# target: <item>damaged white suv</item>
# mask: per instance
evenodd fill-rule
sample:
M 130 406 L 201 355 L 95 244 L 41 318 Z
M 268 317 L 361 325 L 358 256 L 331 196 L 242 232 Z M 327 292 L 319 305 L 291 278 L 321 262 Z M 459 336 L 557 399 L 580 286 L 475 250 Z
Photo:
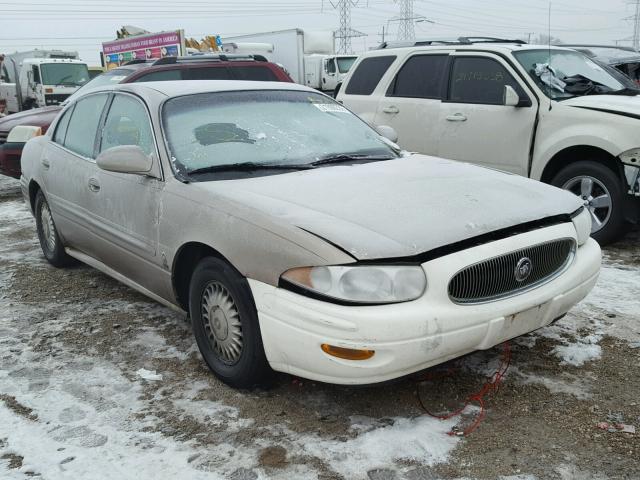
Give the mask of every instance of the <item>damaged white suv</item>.
M 567 189 L 581 197 L 592 216 L 592 236 L 602 244 L 614 241 L 623 231 L 627 222 L 638 222 L 640 215 L 640 98 L 631 81 L 579 52 L 564 48 L 528 45 L 518 41 L 462 38 L 451 41 L 430 41 L 394 45 L 386 44 L 361 56 L 337 96 L 338 100 L 371 124 L 392 126 L 398 133 L 398 143 L 407 150 L 475 163 L 526 176 Z

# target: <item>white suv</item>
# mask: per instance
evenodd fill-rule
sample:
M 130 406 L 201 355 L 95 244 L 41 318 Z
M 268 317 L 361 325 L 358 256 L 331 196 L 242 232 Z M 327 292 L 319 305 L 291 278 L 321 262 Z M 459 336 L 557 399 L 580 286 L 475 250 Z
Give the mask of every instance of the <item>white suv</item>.
M 398 143 L 405 149 L 431 155 L 470 162 L 526 176 L 570 190 L 581 197 L 593 220 L 592 234 L 602 245 L 614 241 L 623 231 L 626 223 L 640 220 L 640 97 L 632 82 L 613 69 L 595 62 L 579 52 L 564 48 L 528 45 L 518 41 L 473 40 L 464 37 L 454 41 L 428 41 L 395 46 L 387 44 L 361 55 L 338 92 L 337 99 L 372 125 L 393 127 L 398 133 Z

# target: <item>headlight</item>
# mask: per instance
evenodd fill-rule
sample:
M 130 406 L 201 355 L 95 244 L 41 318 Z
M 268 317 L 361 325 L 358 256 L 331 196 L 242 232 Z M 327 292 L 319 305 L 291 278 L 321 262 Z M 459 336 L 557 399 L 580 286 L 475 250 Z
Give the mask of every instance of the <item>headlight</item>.
M 587 208 L 583 207 L 572 215 L 572 221 L 576 230 L 577 234 L 577 240 L 578 246 L 583 245 L 588 239 L 591 234 L 592 224 L 591 214 Z
M 285 283 L 306 290 L 310 293 L 336 300 L 356 303 L 369 304 L 394 303 L 413 300 L 419 297 L 424 293 L 427 283 L 425 274 L 422 268 L 416 265 L 402 266 L 380 266 L 368 265 L 366 266 L 326 266 L 294 268 L 284 273 L 281 278 Z

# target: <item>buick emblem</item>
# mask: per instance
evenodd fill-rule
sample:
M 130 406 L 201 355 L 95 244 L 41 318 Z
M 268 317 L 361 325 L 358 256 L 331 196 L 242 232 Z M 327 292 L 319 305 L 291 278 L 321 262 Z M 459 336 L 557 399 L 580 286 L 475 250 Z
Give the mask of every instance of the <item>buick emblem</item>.
M 515 274 L 515 278 L 517 282 L 522 282 L 526 280 L 530 275 L 533 269 L 532 261 L 527 257 L 522 257 L 518 262 L 516 266 L 514 274 Z

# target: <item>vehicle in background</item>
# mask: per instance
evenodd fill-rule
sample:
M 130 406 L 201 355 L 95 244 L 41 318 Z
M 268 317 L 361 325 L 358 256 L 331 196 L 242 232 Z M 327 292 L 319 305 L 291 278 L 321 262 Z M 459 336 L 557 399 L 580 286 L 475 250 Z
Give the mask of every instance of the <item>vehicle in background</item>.
M 399 144 L 407 150 L 475 163 L 536 179 L 568 190 L 580 197 L 592 216 L 593 236 L 602 244 L 611 243 L 624 232 L 627 222 L 640 222 L 640 102 L 639 91 L 620 79 L 582 53 L 568 48 L 528 45 L 519 41 L 462 37 L 456 41 L 422 41 L 392 45 L 363 53 L 336 98 L 372 125 L 390 125 L 397 131 Z
M 580 51 L 595 60 L 615 68 L 633 80 L 636 85 L 640 85 L 640 54 L 630 47 L 600 45 L 564 44 L 560 46 Z
M 244 80 L 292 82 L 291 78 L 278 66 L 267 61 L 264 57 L 259 56 L 220 54 L 222 55 L 202 55 L 190 57 L 169 57 L 159 60 L 143 61 L 135 61 L 104 73 L 92 80 L 77 92 L 78 94 L 89 89 L 111 84 L 173 80 Z M 11 130 L 18 125 L 30 125 L 40 127 L 45 134 L 49 126 L 62 108 L 57 106 L 31 110 L 11 115 L 0 119 L 0 148 L 1 150 Z M 0 166 L 0 174 L 19 178 L 21 145 L 12 145 L 12 155 Z
M 335 38 L 332 32 L 322 32 L 304 31 L 300 29 L 285 30 L 244 35 L 224 38 L 221 47 L 223 51 L 238 53 L 249 53 L 265 55 L 269 60 L 283 66 L 295 82 L 326 92 L 333 92 L 337 85 L 342 82 L 358 55 L 343 55 L 335 53 Z
M 60 104 L 82 86 L 90 80 L 87 64 L 79 59 L 77 52 L 70 52 L 55 50 L 34 50 L 5 55 L 0 69 L 0 99 L 6 100 L 8 114 L 30 109 Z
M 97 88 L 73 98 L 46 135 L 31 139 L 25 147 L 20 188 L 34 216 L 43 256 L 54 266 L 63 267 L 76 258 L 166 305 L 188 312 L 199 350 L 216 377 L 237 388 L 268 384 L 273 369 L 318 381 L 345 384 L 367 384 L 394 379 L 531 332 L 561 318 L 593 288 L 598 276 L 601 258 L 598 243 L 590 238 L 590 214 L 579 199 L 567 192 L 523 177 L 449 160 L 404 152 L 391 142 L 392 129 L 376 131 L 331 98 L 302 85 L 267 82 L 160 82 Z
M 91 80 L 97 76 L 100 75 L 105 72 L 105 68 L 101 66 L 90 66 L 88 67 L 89 75 Z

